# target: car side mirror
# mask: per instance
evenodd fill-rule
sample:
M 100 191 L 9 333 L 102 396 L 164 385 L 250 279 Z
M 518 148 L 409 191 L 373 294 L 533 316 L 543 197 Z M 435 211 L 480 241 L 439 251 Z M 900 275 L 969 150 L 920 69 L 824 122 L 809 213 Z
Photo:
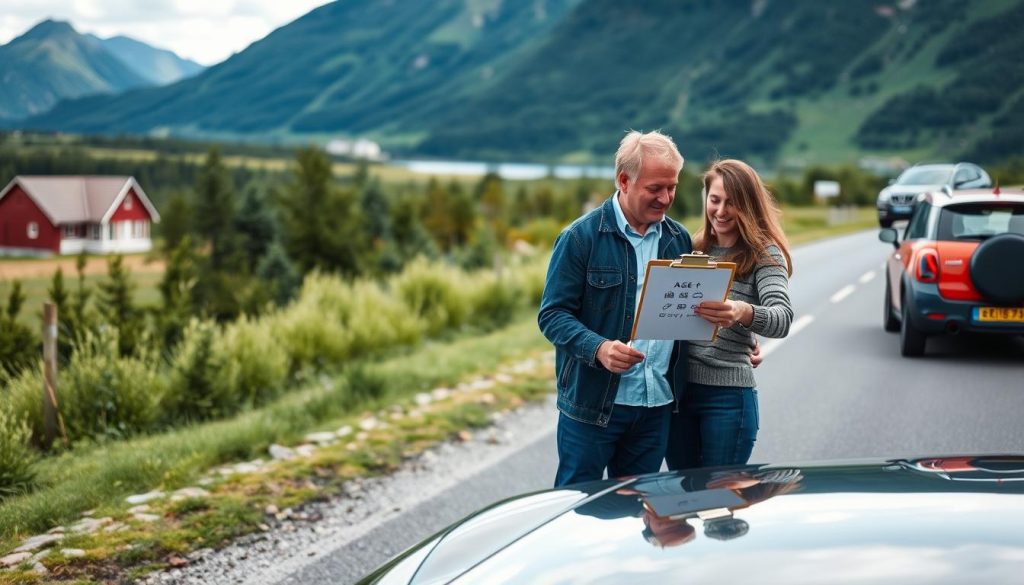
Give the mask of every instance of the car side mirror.
M 893 228 L 882 228 L 880 231 L 878 236 L 880 241 L 887 243 L 891 243 L 895 248 L 899 248 L 898 235 L 897 230 Z

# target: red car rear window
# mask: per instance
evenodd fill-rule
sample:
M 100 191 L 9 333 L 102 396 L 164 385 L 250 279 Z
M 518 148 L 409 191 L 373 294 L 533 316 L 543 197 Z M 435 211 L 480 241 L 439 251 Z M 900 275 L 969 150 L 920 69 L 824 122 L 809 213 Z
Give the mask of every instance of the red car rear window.
M 987 202 L 983 203 L 973 203 L 947 206 L 940 211 L 937 240 L 980 240 L 1005 233 L 1014 233 L 1024 235 L 1024 205 L 1015 203 L 1004 203 Z

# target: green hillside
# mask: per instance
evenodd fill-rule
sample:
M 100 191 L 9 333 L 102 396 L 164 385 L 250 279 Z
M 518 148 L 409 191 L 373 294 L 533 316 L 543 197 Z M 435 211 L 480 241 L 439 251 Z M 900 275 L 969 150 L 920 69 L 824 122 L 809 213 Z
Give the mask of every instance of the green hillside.
M 20 118 L 47 110 L 61 99 L 100 93 L 115 93 L 147 83 L 142 77 L 107 51 L 99 40 L 78 34 L 68 23 L 48 20 L 37 25 L 23 35 L 0 47 L 0 78 L 3 90 L 0 94 L 0 118 Z
M 675 136 L 688 159 L 738 155 L 758 163 L 799 167 L 820 162 L 847 162 L 869 154 L 917 159 L 971 157 L 985 163 L 1018 154 L 1024 145 L 1024 38 L 1024 0 L 843 0 L 648 0 L 636 4 L 617 0 L 444 0 L 394 3 L 365 0 L 342 0 L 320 7 L 204 73 L 168 87 L 130 91 L 118 97 L 70 100 L 21 124 L 30 128 L 99 133 L 129 132 L 267 140 L 322 140 L 335 135 L 370 136 L 395 154 L 490 160 L 605 161 L 626 128 L 662 128 Z
M 202 65 L 180 57 L 173 52 L 165 49 L 159 49 L 132 38 L 124 36 L 115 36 L 107 39 L 98 39 L 102 45 L 106 49 L 153 85 L 165 85 L 194 75 L 205 69 Z

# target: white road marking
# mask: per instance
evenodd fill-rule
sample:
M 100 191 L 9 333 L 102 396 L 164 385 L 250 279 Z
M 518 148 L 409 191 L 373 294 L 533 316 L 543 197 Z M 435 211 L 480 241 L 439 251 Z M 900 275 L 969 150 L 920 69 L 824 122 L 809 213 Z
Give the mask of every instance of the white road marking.
M 770 339 L 761 344 L 761 355 L 766 356 L 771 353 L 784 343 L 786 340 L 791 338 L 809 325 L 814 319 L 814 315 L 804 315 L 795 320 L 791 325 L 789 333 L 787 337 L 782 339 Z
M 861 284 L 865 284 L 869 282 L 875 278 L 876 272 L 872 270 L 866 273 L 859 278 L 858 281 Z
M 833 295 L 829 300 L 833 303 L 838 303 L 854 292 L 856 288 L 854 285 L 848 285 L 841 289 Z

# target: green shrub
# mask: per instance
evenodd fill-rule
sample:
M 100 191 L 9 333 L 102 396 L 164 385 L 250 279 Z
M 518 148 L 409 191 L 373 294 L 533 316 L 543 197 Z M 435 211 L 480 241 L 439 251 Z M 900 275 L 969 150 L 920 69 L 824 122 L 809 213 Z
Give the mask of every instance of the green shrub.
M 35 460 L 35 454 L 29 446 L 31 432 L 28 424 L 0 402 L 0 501 L 6 497 L 29 491 L 34 481 L 34 473 L 33 464 Z
M 145 339 L 136 350 L 136 355 L 119 357 L 117 332 L 108 328 L 96 333 L 87 333 L 76 347 L 68 367 L 58 376 L 58 401 L 70 439 L 74 441 L 89 438 L 120 438 L 153 428 L 157 415 L 157 406 L 164 393 L 164 383 L 158 373 L 158 360 L 144 348 L 153 346 Z
M 460 289 L 466 279 L 461 271 L 439 263 L 431 263 L 421 257 L 409 264 L 403 272 L 392 280 L 392 288 L 413 313 L 424 320 L 427 334 L 433 336 L 445 330 L 460 327 L 465 321 L 468 314 L 466 303 L 467 299 Z
M 0 391 L 0 409 L 5 408 L 9 416 L 28 425 L 30 432 L 32 443 L 38 446 L 43 445 L 43 433 L 42 394 L 43 388 L 42 365 L 40 361 L 36 367 L 30 367 L 17 376 L 9 379 L 5 383 L 4 389 Z M 58 406 L 61 402 L 60 389 L 60 380 L 58 374 Z
M 285 309 L 265 318 L 273 332 L 273 337 L 279 341 L 289 360 L 289 370 L 295 372 L 310 367 L 321 368 L 327 363 L 342 362 L 349 358 L 353 335 L 345 325 L 351 315 L 347 298 L 348 286 L 337 279 L 314 272 L 305 279 L 298 299 Z
M 524 301 L 524 292 L 517 280 L 509 277 L 500 277 L 493 273 L 478 273 L 473 280 L 473 285 L 470 291 L 470 304 L 472 312 L 472 322 L 481 328 L 488 329 L 503 326 L 511 321 Z
M 352 308 L 352 316 L 345 324 L 351 333 L 353 345 L 350 354 L 351 358 L 369 355 L 378 355 L 391 348 L 412 346 L 420 341 L 426 329 L 425 320 L 409 310 L 407 306 L 373 282 L 362 280 L 354 283 L 350 289 L 350 304 Z
M 217 327 L 214 322 L 192 319 L 182 334 L 182 339 L 176 347 L 170 359 L 166 394 L 161 402 L 161 416 L 163 424 L 170 425 L 191 421 L 205 420 L 225 415 L 237 409 L 228 390 L 222 380 L 222 371 L 227 365 L 216 347 Z
M 212 351 L 219 356 L 216 360 L 221 366 L 217 372 L 216 383 L 236 404 L 253 405 L 263 404 L 279 395 L 286 384 L 288 372 L 288 356 L 273 335 L 271 323 L 243 318 L 226 327 L 219 337 Z

